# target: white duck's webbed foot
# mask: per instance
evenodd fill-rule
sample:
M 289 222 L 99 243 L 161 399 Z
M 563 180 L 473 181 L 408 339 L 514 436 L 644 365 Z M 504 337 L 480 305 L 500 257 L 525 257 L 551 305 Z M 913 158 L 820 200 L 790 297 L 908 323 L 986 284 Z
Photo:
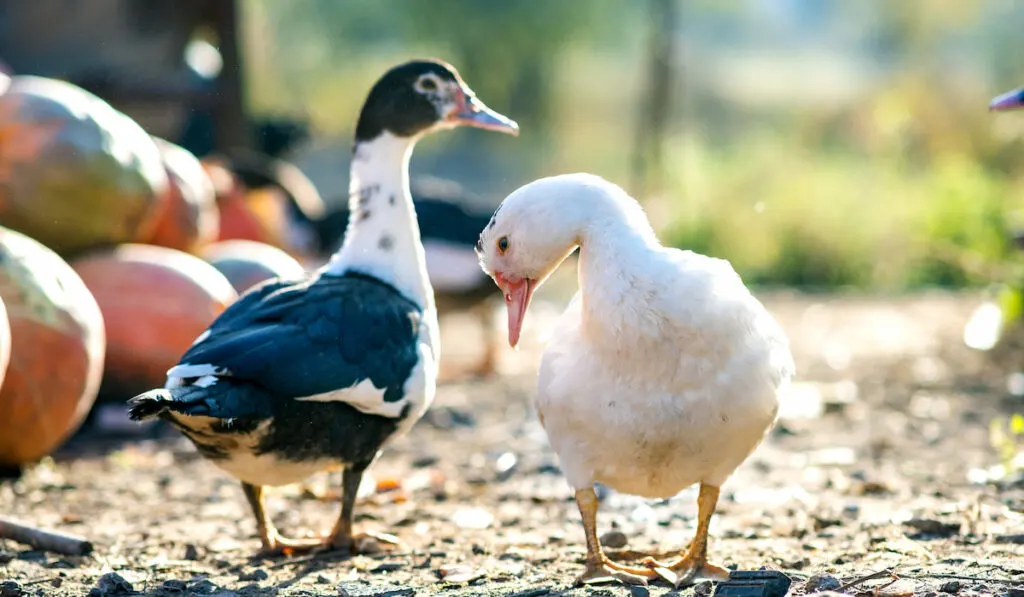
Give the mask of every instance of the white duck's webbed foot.
M 661 562 L 653 558 L 645 558 L 641 563 L 662 578 L 677 588 L 691 584 L 698 578 L 719 581 L 729 580 L 729 570 L 707 562 L 707 537 L 711 517 L 715 509 L 719 493 L 719 488 L 701 483 L 698 501 L 698 525 L 695 537 L 686 551 L 678 560 L 670 563 Z
M 629 585 L 648 585 L 648 578 L 656 578 L 657 574 L 649 569 L 624 567 L 614 563 L 606 558 L 598 559 L 588 557 L 585 570 L 576 580 L 576 585 L 595 584 L 614 582 L 619 582 Z

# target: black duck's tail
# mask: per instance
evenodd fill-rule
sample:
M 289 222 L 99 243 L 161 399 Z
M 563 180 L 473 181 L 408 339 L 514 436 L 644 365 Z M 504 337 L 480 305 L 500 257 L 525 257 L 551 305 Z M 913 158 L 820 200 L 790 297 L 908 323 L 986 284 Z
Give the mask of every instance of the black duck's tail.
M 174 402 L 170 390 L 164 389 L 154 389 L 134 397 L 127 401 L 128 411 L 129 418 L 134 421 L 144 421 L 157 417 L 166 411 L 173 408 Z

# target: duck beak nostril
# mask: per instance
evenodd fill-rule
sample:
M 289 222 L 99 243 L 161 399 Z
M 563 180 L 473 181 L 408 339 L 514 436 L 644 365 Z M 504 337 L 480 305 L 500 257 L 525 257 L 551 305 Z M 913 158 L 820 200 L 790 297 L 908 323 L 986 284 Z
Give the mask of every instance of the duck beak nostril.
M 469 91 L 460 88 L 456 92 L 457 102 L 455 108 L 446 119 L 456 124 L 500 132 L 518 136 L 519 127 L 516 122 L 501 114 L 489 108 Z

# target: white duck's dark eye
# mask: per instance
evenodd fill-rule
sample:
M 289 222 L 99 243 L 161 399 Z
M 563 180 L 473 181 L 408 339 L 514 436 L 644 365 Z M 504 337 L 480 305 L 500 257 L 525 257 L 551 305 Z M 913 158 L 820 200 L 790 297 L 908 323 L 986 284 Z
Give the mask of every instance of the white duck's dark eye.
M 498 250 L 500 254 L 505 254 L 508 249 L 509 245 L 509 240 L 507 236 L 503 236 L 498 239 L 496 245 Z

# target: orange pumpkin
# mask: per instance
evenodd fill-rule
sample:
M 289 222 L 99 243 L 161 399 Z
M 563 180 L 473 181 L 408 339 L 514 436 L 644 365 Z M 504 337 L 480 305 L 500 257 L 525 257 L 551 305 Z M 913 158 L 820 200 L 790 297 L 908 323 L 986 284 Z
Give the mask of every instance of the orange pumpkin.
M 2 388 L 3 381 L 10 361 L 11 337 L 10 327 L 6 308 L 1 297 L 0 300 L 0 388 Z
M 156 144 L 140 126 L 102 100 L 74 85 L 57 80 L 30 76 L 14 76 L 6 92 L 0 95 L 0 224 L 27 234 L 60 254 L 66 255 L 95 247 L 134 240 L 144 230 L 153 225 L 154 209 L 159 196 L 166 192 L 168 181 Z
M 0 294 L 6 306 L 10 330 L 10 360 L 0 392 L 0 464 L 8 466 L 30 463 L 48 454 L 76 430 L 95 401 L 102 375 L 105 345 L 103 318 L 97 303 L 77 274 L 57 254 L 31 238 L 0 227 Z
M 153 137 L 160 150 L 169 181 L 167 192 L 159 202 L 156 219 L 152 229 L 142 230 L 138 242 L 157 245 L 189 252 L 194 252 L 200 247 L 216 239 L 219 231 L 219 214 L 216 202 L 213 183 L 197 158 L 185 149 L 166 141 Z
M 118 396 L 124 399 L 147 389 L 164 386 L 166 374 L 193 342 L 237 296 L 229 281 L 211 265 L 192 255 L 169 248 L 136 244 L 125 244 L 114 249 L 89 254 L 73 261 L 72 265 L 95 296 L 106 321 L 107 353 L 103 384 L 103 395 Z
M 289 279 L 301 278 L 306 272 L 299 262 L 283 250 L 267 244 L 248 240 L 229 240 L 210 244 L 201 251 L 200 256 L 220 271 L 228 279 L 240 295 L 253 286 L 267 279 L 278 277 Z

